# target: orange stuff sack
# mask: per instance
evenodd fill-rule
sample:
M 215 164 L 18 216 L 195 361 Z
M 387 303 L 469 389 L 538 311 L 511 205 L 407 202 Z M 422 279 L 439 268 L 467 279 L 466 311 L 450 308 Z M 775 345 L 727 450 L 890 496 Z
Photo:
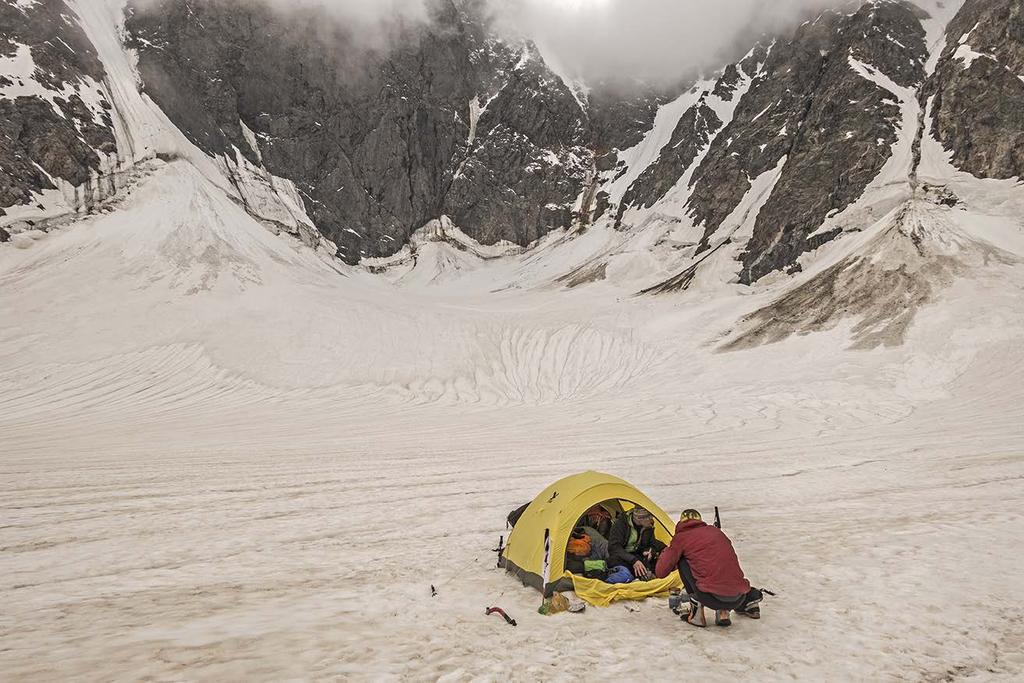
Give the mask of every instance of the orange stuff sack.
M 567 552 L 572 555 L 579 557 L 588 557 L 591 552 L 591 540 L 589 535 L 583 534 L 580 538 L 574 537 L 569 539 L 567 546 Z

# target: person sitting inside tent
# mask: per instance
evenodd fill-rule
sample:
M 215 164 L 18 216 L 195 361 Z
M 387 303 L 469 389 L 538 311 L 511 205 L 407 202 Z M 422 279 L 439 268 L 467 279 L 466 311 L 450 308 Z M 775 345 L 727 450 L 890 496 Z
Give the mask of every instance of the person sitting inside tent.
M 612 523 L 612 518 L 610 513 L 601 505 L 593 505 L 584 515 L 581 524 L 594 530 L 600 535 L 602 539 L 607 539 Z
M 739 564 L 738 558 L 730 540 L 720 529 L 703 523 L 699 511 L 688 509 L 683 511 L 670 544 L 660 555 L 655 570 L 657 577 L 664 578 L 677 569 L 689 597 L 690 611 L 685 618 L 688 623 L 701 627 L 707 626 L 703 607 L 708 606 L 716 611 L 716 624 L 728 627 L 731 623 L 729 615 L 731 610 L 755 619 L 760 617 L 759 603 L 762 598 L 761 591 L 751 586 Z
M 594 505 L 585 512 L 578 522 L 567 545 L 565 568 L 571 573 L 590 578 L 606 580 L 608 576 L 608 546 L 607 535 L 611 525 L 611 514 L 600 505 Z
M 608 537 L 608 566 L 612 568 L 621 566 L 627 569 L 632 578 L 646 579 L 652 578 L 654 565 L 659 553 L 665 548 L 665 544 L 656 539 L 654 533 L 654 518 L 648 510 L 637 506 L 629 511 L 619 514 L 612 525 Z

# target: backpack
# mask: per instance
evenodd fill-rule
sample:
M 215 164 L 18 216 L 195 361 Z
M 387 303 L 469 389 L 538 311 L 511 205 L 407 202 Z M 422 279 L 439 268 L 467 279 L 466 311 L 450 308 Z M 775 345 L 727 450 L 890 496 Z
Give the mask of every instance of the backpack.
M 521 517 L 530 503 L 526 503 L 510 512 L 507 517 L 507 524 L 509 528 L 514 528 L 515 525 Z

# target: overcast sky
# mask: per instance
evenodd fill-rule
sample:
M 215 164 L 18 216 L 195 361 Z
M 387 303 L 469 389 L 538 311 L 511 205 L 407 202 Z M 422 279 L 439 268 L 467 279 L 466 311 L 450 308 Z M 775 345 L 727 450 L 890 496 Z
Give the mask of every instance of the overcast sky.
M 739 39 L 753 32 L 770 31 L 798 22 L 813 9 L 844 4 L 841 0 L 492 0 L 505 26 L 515 26 L 536 40 L 545 52 L 555 55 L 565 68 L 589 80 L 610 77 L 668 78 L 703 67 L 720 65 L 723 58 L 730 56 Z
M 850 0 L 483 0 L 489 4 L 497 26 L 506 34 L 533 37 L 546 56 L 558 61 L 562 71 L 589 81 L 613 78 L 671 79 L 704 67 L 716 67 L 733 54 L 738 40 L 763 30 L 772 31 L 798 22 L 813 9 L 848 4 Z M 427 4 L 434 0 L 267 0 L 280 8 L 323 7 L 353 29 L 353 34 L 369 42 L 383 43 L 394 22 L 427 21 Z

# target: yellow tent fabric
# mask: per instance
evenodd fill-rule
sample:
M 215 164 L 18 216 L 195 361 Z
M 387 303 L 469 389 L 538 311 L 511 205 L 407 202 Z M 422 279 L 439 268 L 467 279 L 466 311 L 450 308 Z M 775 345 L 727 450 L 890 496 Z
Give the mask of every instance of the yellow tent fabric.
M 647 581 L 635 581 L 625 584 L 609 584 L 596 579 L 590 579 L 566 573 L 566 577 L 571 577 L 576 595 L 593 606 L 607 606 L 618 600 L 640 600 L 660 595 L 666 595 L 673 589 L 682 587 L 681 580 L 678 572 L 674 571 L 665 579 L 654 579 Z
M 510 534 L 501 558 L 506 569 L 546 594 L 562 587 L 570 580 L 578 596 L 594 605 L 606 605 L 617 599 L 640 599 L 664 593 L 682 585 L 676 571 L 666 579 L 612 585 L 569 574 L 564 567 L 566 546 L 576 523 L 591 506 L 604 503 L 626 510 L 639 506 L 649 510 L 655 518 L 655 537 L 667 544 L 671 539 L 671 530 L 674 526 L 666 513 L 644 494 L 627 482 L 615 476 L 593 471 L 587 471 L 560 479 L 541 492 L 527 507 Z M 544 540 L 546 529 L 550 536 L 550 554 L 547 584 L 543 586 Z

